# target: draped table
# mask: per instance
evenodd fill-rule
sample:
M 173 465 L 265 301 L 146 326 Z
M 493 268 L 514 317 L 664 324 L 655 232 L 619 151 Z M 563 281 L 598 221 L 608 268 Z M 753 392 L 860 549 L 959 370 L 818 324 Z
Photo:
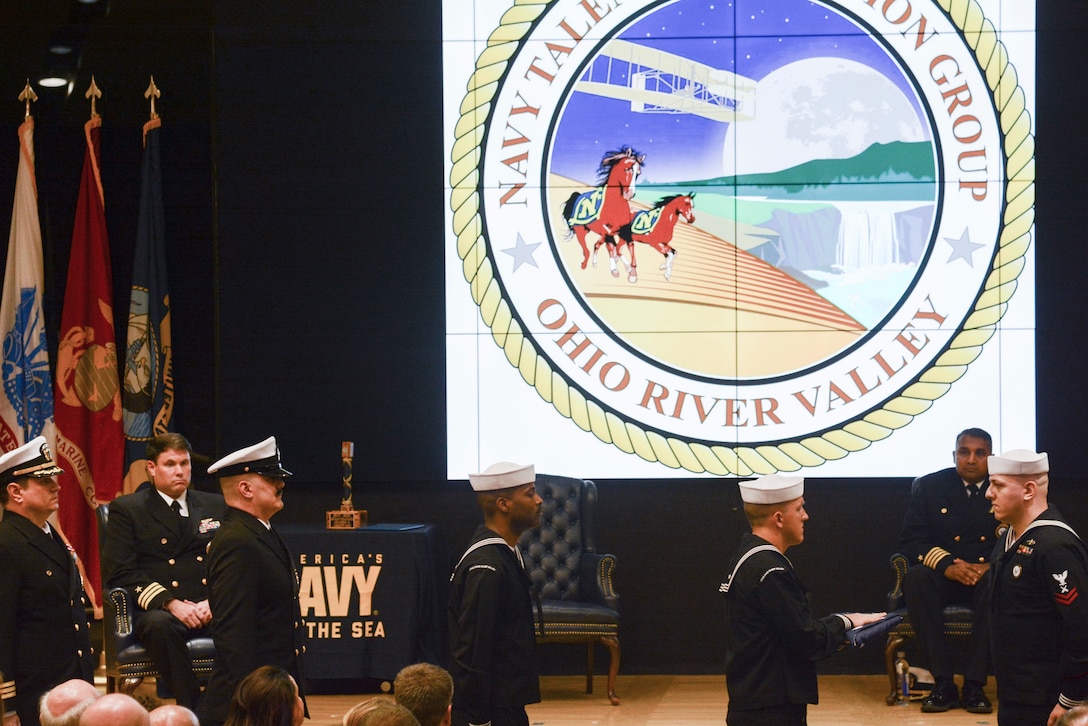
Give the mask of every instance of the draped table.
M 287 525 L 275 527 L 289 546 L 299 572 L 301 613 L 308 636 L 304 665 L 306 680 L 374 678 L 389 681 L 406 665 L 424 661 L 445 665 L 448 661 L 446 606 L 450 562 L 447 550 L 434 524 L 379 524 L 354 530 L 328 530 L 317 526 Z

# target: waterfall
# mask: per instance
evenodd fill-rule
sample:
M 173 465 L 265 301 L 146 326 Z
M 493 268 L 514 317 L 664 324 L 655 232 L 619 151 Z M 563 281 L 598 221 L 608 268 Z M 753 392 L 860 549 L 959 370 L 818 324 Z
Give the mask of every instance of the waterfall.
M 895 211 L 868 210 L 842 210 L 836 253 L 836 262 L 843 270 L 853 270 L 901 263 L 896 227 Z

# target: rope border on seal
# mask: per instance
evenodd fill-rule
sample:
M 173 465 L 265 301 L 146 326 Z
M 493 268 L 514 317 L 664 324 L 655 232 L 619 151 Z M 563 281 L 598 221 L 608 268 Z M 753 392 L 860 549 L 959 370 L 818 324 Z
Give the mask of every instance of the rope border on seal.
M 479 167 L 486 120 L 503 74 L 526 34 L 550 3 L 539 0 L 514 0 L 478 57 L 461 104 L 451 152 L 450 201 L 458 254 L 475 303 L 496 344 L 541 398 L 583 430 L 629 454 L 676 469 L 719 475 L 746 476 L 796 470 L 843 458 L 893 434 L 929 408 L 961 377 L 996 331 L 1023 271 L 1035 213 L 1035 143 L 1025 97 L 1015 70 L 993 24 L 985 16 L 977 0 L 935 0 L 959 30 L 985 76 L 1004 137 L 1006 195 L 1003 220 L 992 268 L 963 326 L 929 368 L 899 394 L 872 412 L 819 435 L 773 445 L 751 446 L 707 445 L 649 431 L 606 410 L 564 380 L 521 329 L 495 279 L 480 218 Z

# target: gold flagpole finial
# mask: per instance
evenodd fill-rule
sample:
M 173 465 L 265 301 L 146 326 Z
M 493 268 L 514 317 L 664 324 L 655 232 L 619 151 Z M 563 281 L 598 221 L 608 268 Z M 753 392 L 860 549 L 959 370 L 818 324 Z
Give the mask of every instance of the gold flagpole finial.
M 85 94 L 86 98 L 90 99 L 91 105 L 91 120 L 100 117 L 96 110 L 96 100 L 102 97 L 102 93 L 97 86 L 93 74 L 90 85 Z
M 150 83 L 144 94 L 144 98 L 150 98 L 150 118 L 155 119 L 159 117 L 155 110 L 155 99 L 161 96 L 161 94 L 154 81 L 153 76 L 151 76 Z
M 27 78 L 26 86 L 25 87 L 18 97 L 18 100 L 25 102 L 25 118 L 31 118 L 31 111 L 30 106 L 31 102 L 36 102 L 38 99 Z

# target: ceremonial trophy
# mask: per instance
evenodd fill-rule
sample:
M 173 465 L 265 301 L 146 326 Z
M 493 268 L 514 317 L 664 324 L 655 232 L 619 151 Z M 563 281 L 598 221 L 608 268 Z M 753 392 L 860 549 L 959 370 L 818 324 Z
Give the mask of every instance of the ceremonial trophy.
M 330 530 L 351 530 L 366 526 L 368 516 L 366 510 L 355 510 L 352 500 L 352 468 L 354 449 L 354 442 L 342 442 L 343 481 L 343 495 L 340 509 L 327 511 L 326 516 L 326 528 Z

